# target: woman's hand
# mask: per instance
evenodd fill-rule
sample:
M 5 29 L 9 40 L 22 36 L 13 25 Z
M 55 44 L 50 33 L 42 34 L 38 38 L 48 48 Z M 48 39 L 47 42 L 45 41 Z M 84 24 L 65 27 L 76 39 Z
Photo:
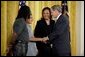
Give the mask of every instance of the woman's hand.
M 44 37 L 43 39 L 42 37 L 42 42 L 45 43 L 47 43 L 47 40 L 50 40 L 46 37 Z

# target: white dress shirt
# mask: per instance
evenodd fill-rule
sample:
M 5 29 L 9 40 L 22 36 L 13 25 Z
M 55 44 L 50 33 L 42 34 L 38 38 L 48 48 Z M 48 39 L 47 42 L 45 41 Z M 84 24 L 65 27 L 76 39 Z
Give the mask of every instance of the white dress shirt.
M 54 18 L 55 24 L 61 15 L 61 12 L 57 17 L 58 18 Z

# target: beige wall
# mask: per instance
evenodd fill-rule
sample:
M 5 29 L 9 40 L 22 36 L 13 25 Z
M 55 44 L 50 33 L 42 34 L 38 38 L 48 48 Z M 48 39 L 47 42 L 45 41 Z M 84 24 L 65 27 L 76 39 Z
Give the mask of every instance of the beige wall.
M 77 42 L 77 55 L 80 56 L 84 55 L 84 2 L 82 1 L 77 1 L 76 12 L 76 30 L 77 40 L 76 38 Z

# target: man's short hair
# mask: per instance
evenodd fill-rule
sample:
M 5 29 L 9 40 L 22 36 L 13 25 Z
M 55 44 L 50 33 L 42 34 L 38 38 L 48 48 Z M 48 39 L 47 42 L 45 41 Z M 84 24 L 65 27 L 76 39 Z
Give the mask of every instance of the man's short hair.
M 62 12 L 62 7 L 59 5 L 55 5 L 51 7 L 53 11 L 54 10 L 59 10 L 57 11 Z

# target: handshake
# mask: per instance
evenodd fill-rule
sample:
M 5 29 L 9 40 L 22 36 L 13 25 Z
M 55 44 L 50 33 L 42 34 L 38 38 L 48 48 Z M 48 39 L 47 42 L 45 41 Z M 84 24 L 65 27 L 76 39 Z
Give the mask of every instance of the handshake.
M 43 37 L 45 38 L 41 38 L 41 42 L 45 43 L 46 44 L 49 39 L 48 37 Z
M 33 37 L 28 39 L 30 40 L 28 41 L 35 41 L 33 42 L 38 41 L 45 43 L 48 43 L 46 42 L 50 39 L 47 37 L 41 38 Z

